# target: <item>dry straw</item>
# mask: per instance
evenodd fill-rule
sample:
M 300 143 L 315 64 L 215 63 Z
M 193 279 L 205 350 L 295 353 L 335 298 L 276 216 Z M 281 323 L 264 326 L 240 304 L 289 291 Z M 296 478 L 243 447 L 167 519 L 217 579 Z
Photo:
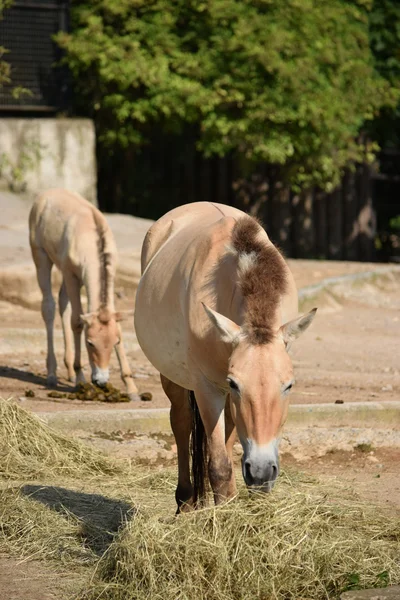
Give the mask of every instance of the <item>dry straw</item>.
M 76 476 L 90 476 L 120 472 L 122 468 L 99 452 L 53 430 L 31 413 L 11 401 L 0 399 L 0 477 L 10 479 L 37 478 L 45 474 Z
M 119 536 L 99 563 L 97 579 L 92 590 L 85 598 L 123 600 L 305 600 L 338 598 L 340 592 L 353 586 L 370 587 L 400 582 L 400 525 L 398 521 L 382 514 L 351 497 L 341 498 L 337 489 L 284 476 L 272 494 L 249 497 L 247 493 L 222 507 L 205 509 L 195 514 L 183 515 L 168 524 L 149 510 L 140 511 Z
M 7 488 L 0 493 L 0 548 L 24 556 L 57 560 L 71 571 L 83 564 L 96 565 L 90 581 L 77 597 L 87 600 L 306 600 L 338 599 L 341 591 L 353 586 L 369 587 L 400 583 L 400 525 L 398 520 L 358 500 L 356 496 L 338 485 L 326 484 L 294 474 L 283 474 L 271 495 L 249 495 L 243 490 L 238 498 L 218 508 L 210 508 L 173 518 L 173 484 L 176 474 L 168 469 L 158 472 L 134 465 L 130 472 L 95 451 L 53 431 L 31 414 L 10 402 L 0 401 L 0 477 Z M 16 487 L 16 480 L 25 485 Z

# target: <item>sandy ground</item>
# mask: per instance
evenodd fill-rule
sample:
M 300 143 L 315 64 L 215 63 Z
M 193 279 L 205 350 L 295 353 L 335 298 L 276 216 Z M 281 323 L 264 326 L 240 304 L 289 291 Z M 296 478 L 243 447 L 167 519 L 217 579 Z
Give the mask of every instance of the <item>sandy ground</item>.
M 347 283 L 306 302 L 304 309 L 319 305 L 319 312 L 312 326 L 295 344 L 292 352 L 297 383 L 290 398 L 293 403 L 350 402 L 400 399 L 400 365 L 398 357 L 398 342 L 400 331 L 400 267 L 397 276 L 381 277 L 378 281 Z M 39 309 L 40 294 L 29 249 L 27 220 L 32 199 L 15 195 L 0 189 L 0 394 L 4 397 L 24 398 L 26 390 L 32 390 L 36 397 L 23 400 L 25 406 L 35 411 L 68 410 L 78 408 L 82 403 L 69 400 L 49 400 L 45 386 L 45 332 Z M 120 257 L 116 288 L 118 310 L 133 309 L 138 274 L 140 249 L 143 238 L 151 222 L 125 215 L 107 215 L 120 252 Z M 168 402 L 160 388 L 157 372 L 148 362 L 138 346 L 131 317 L 123 324 L 126 348 L 139 390 L 152 392 L 153 400 L 149 403 L 140 403 L 140 408 L 168 406 Z M 319 282 L 323 279 L 362 272 L 380 267 L 375 264 L 345 262 L 288 260 L 299 289 Z M 56 319 L 56 347 L 59 367 L 60 391 L 71 391 L 71 386 L 65 379 L 60 321 Z M 112 383 L 121 387 L 115 356 L 111 366 Z M 85 408 L 104 409 L 108 406 L 85 403 Z M 118 408 L 133 406 L 120 404 Z M 87 375 L 87 357 L 84 351 Z
M 0 555 L 0 600 L 60 600 L 71 596 L 79 587 L 80 577 L 70 574 L 66 575 L 52 566 L 46 566 L 43 562 L 35 561 L 20 561 L 14 558 Z
M 398 342 L 400 335 L 400 276 L 391 276 L 377 282 L 337 287 L 333 296 L 317 298 L 315 302 L 320 308 L 314 323 L 295 344 L 292 351 L 296 381 L 291 397 L 292 404 L 400 400 L 400 365 L 398 355 Z M 26 407 L 36 411 L 69 410 L 83 406 L 87 409 L 112 409 L 116 405 L 98 404 L 64 399 L 50 400 L 45 385 L 45 361 L 46 343 L 44 327 L 39 311 L 30 310 L 5 302 L 0 302 L 0 395 L 21 400 Z M 138 346 L 131 319 L 124 324 L 125 345 L 139 391 L 150 391 L 153 395 L 153 401 L 137 404 L 139 408 L 169 406 L 161 389 L 157 372 L 145 358 Z M 63 360 L 63 345 L 59 319 L 56 321 L 56 344 L 60 379 L 59 392 L 72 391 L 72 385 L 66 381 Z M 111 380 L 116 386 L 122 387 L 115 355 L 111 365 Z M 125 309 L 134 302 L 128 291 L 118 302 L 118 308 Z M 306 280 L 305 268 L 295 264 L 293 270 L 301 279 Z M 26 390 L 34 391 L 35 398 L 24 398 Z M 133 408 L 131 404 L 119 404 L 118 408 Z M 85 370 L 89 376 L 86 354 L 84 352 Z
M 293 347 L 296 382 L 291 398 L 293 404 L 400 400 L 400 371 L 399 350 L 400 328 L 400 274 L 360 283 L 347 283 L 306 302 L 304 308 L 319 306 L 319 312 L 312 326 Z M 132 403 L 113 405 L 49 398 L 45 383 L 45 332 L 40 313 L 37 309 L 39 294 L 35 281 L 27 240 L 27 217 L 30 202 L 0 191 L 0 397 L 12 397 L 33 411 L 63 411 L 81 408 L 94 410 L 133 408 Z M 400 450 L 393 448 L 367 449 L 350 451 L 334 450 L 320 457 L 298 459 L 290 454 L 283 456 L 283 465 L 297 465 L 301 470 L 326 478 L 337 478 L 356 488 L 362 497 L 384 509 L 400 511 Z M 20 564 L 8 557 L 0 557 L 0 600 L 50 600 L 63 597 L 71 582 L 60 582 L 58 573 L 40 563 L 31 562 Z M 121 252 L 121 261 L 117 289 L 117 309 L 133 308 L 140 243 L 150 222 L 112 214 L 109 219 Z M 124 325 L 125 345 L 139 391 L 151 391 L 153 401 L 137 403 L 134 408 L 167 407 L 168 402 L 161 389 L 157 373 L 138 347 L 131 318 Z M 354 263 L 290 260 L 290 265 L 299 288 L 317 283 L 323 279 L 375 269 L 377 265 Z M 56 342 L 61 392 L 72 391 L 72 385 L 66 381 L 62 355 L 62 339 L 60 322 L 56 321 Z M 91 442 L 114 454 L 125 455 L 125 439 L 100 439 Z M 163 460 L 172 463 L 177 459 L 172 439 L 157 441 L 165 451 Z M 111 382 L 122 388 L 116 358 L 112 357 Z M 30 300 L 25 303 L 19 301 L 28 289 Z M 17 289 L 7 289 L 10 281 L 22 286 Z M 27 390 L 34 392 L 34 398 L 24 397 Z M 86 355 L 84 355 L 85 371 L 89 375 Z M 146 439 L 141 444 L 152 444 L 154 440 Z

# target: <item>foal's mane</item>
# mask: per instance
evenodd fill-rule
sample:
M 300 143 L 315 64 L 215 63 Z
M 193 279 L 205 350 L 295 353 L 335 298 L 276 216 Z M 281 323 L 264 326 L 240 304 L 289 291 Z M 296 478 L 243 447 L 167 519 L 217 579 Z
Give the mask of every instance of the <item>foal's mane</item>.
M 102 313 L 104 322 L 109 321 L 107 308 L 108 309 L 110 302 L 110 294 L 113 294 L 113 264 L 115 259 L 114 252 L 110 249 L 108 237 L 109 235 L 109 231 L 106 224 L 105 218 L 95 210 L 93 210 L 93 215 L 98 235 L 98 247 L 100 266 L 100 312 Z
M 283 257 L 275 246 L 261 237 L 262 227 L 257 220 L 249 216 L 239 218 L 232 231 L 231 247 L 238 258 L 238 265 L 239 287 L 245 301 L 246 313 L 243 329 L 251 344 L 265 344 L 271 342 L 275 334 L 273 325 L 280 298 L 287 291 L 287 284 L 286 267 Z

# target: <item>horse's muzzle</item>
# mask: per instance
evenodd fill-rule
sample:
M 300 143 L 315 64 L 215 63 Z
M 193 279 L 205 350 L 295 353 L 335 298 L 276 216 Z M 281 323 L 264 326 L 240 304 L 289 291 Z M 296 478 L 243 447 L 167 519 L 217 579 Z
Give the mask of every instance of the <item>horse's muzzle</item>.
M 279 462 L 271 459 L 260 464 L 258 461 L 253 461 L 249 459 L 244 460 L 242 465 L 243 475 L 246 485 L 250 488 L 265 492 L 271 491 L 279 474 Z
M 95 367 L 92 371 L 92 383 L 97 386 L 102 387 L 106 385 L 109 379 L 109 369 L 101 369 L 97 367 Z

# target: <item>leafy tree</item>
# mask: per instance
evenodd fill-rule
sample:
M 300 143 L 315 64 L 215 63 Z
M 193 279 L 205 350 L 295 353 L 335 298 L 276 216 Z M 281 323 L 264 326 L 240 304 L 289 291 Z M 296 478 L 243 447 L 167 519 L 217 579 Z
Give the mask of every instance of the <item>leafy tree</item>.
M 383 73 L 377 74 L 369 44 L 368 1 L 323 0 L 76 0 L 72 10 L 72 34 L 58 34 L 58 42 L 67 51 L 67 62 L 74 76 L 81 110 L 95 119 L 100 143 L 112 149 L 131 146 L 139 148 L 148 141 L 152 130 L 181 133 L 188 124 L 197 128 L 199 149 L 207 156 L 236 152 L 246 161 L 279 165 L 285 179 L 293 185 L 304 186 L 313 184 L 333 186 L 338 180 L 342 169 L 349 161 L 359 159 L 366 148 L 357 136 L 364 123 L 374 118 L 384 106 L 393 106 L 397 100 L 396 89 Z
M 0 87 L 5 84 L 10 82 L 10 66 L 8 62 L 6 62 L 3 58 L 7 52 L 6 48 L 0 45 Z M 0 0 L 0 20 L 2 17 L 3 11 L 11 5 L 12 0 Z
M 5 47 L 0 45 L 0 88 L 5 85 L 9 85 L 11 93 L 14 99 L 18 99 L 25 95 L 32 95 L 29 90 L 21 86 L 12 86 L 11 70 L 12 71 L 10 63 L 3 59 L 7 55 L 9 51 Z M 13 0 L 0 0 L 0 19 L 2 19 L 4 10 L 8 8 L 13 4 Z
M 374 0 L 369 16 L 370 43 L 376 69 L 390 84 L 394 88 L 400 91 L 400 3 L 396 0 Z M 375 119 L 370 129 L 374 138 L 378 140 L 381 145 L 390 146 L 400 146 L 400 102 L 383 110 L 379 118 Z

